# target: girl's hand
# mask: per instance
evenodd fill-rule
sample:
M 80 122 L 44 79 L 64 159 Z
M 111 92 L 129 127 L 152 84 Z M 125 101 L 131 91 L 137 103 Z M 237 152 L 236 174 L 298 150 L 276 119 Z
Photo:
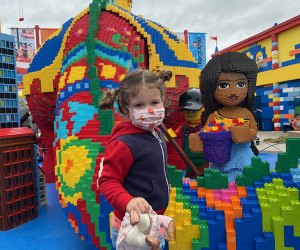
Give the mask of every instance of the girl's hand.
M 174 221 L 171 221 L 168 226 L 167 232 L 165 238 L 168 242 L 169 241 L 174 240 L 174 234 L 175 230 Z
M 132 198 L 134 199 L 130 200 L 126 207 L 126 212 L 131 213 L 133 210 L 137 212 L 138 213 L 148 213 L 150 209 L 150 205 L 149 204 L 144 198 L 138 197 L 136 198 Z

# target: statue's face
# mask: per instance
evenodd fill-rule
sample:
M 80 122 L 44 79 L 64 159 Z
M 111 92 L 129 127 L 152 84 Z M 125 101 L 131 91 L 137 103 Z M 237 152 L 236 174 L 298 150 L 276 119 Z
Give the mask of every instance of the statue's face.
M 219 76 L 217 86 L 214 93 L 215 99 L 221 104 L 225 106 L 233 106 L 231 107 L 237 106 L 247 97 L 248 89 L 248 81 L 245 75 L 246 74 L 240 73 L 230 72 L 224 73 L 226 72 L 222 72 Z

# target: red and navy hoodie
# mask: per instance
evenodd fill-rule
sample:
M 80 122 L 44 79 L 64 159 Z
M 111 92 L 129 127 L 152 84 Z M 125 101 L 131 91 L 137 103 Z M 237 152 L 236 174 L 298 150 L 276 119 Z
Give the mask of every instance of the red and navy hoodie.
M 118 219 L 122 220 L 126 211 L 126 207 L 129 201 L 135 197 L 141 197 L 145 199 L 158 214 L 163 214 L 168 205 L 169 199 L 169 186 L 167 174 L 167 151 L 165 139 L 161 130 L 157 129 L 157 138 L 149 131 L 135 127 L 131 122 L 121 122 L 115 126 L 112 132 L 112 137 L 105 149 L 103 166 L 100 170 L 100 174 L 99 183 L 100 191 L 114 208 L 114 214 Z

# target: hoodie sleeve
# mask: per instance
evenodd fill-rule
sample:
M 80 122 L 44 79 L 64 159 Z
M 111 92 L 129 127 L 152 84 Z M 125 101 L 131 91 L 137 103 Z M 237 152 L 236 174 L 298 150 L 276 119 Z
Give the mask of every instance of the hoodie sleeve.
M 111 205 L 117 210 L 121 211 L 126 212 L 126 207 L 129 201 L 134 198 L 126 191 L 122 185 L 134 160 L 131 151 L 127 145 L 123 142 L 119 140 L 115 140 L 108 144 L 105 150 L 102 173 L 99 180 L 99 184 L 100 190 Z

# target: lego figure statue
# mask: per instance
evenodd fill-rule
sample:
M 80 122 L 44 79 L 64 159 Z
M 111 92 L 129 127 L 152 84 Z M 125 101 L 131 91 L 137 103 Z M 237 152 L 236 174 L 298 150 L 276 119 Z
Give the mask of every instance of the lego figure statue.
M 244 167 L 251 165 L 251 159 L 254 155 L 251 145 L 252 140 L 257 136 L 257 126 L 252 112 L 252 108 L 257 74 L 258 70 L 255 61 L 251 59 L 245 54 L 236 52 L 228 52 L 212 58 L 201 72 L 200 85 L 202 100 L 205 107 L 201 117 L 202 124 L 206 124 L 202 131 L 225 130 L 230 130 L 232 143 L 230 141 L 231 150 L 229 150 L 229 159 L 227 162 L 219 163 L 212 162 L 210 167 L 218 169 L 223 173 L 227 173 L 229 182 L 234 181 L 237 176 L 241 175 Z
M 182 94 L 179 99 L 179 111 L 183 111 L 184 115 L 185 123 L 180 126 L 175 132 L 177 137 L 182 137 L 182 148 L 186 154 L 197 168 L 202 175 L 205 167 L 208 167 L 208 164 L 204 157 L 203 152 L 192 152 L 189 147 L 189 134 L 194 133 L 201 131 L 202 125 L 200 121 L 202 113 L 204 109 L 202 105 L 200 90 L 197 88 L 191 88 Z M 186 177 L 195 177 L 190 168 L 186 165 Z
M 161 215 L 157 215 L 152 209 L 147 213 L 138 213 L 133 209 L 130 214 L 126 213 L 123 219 L 117 241 L 117 249 L 132 250 L 137 250 L 146 249 L 157 250 L 161 249 L 160 242 L 160 237 L 164 237 L 166 240 L 174 240 L 174 222 L 172 218 L 167 216 Z M 166 232 L 165 238 L 164 236 L 165 232 Z

